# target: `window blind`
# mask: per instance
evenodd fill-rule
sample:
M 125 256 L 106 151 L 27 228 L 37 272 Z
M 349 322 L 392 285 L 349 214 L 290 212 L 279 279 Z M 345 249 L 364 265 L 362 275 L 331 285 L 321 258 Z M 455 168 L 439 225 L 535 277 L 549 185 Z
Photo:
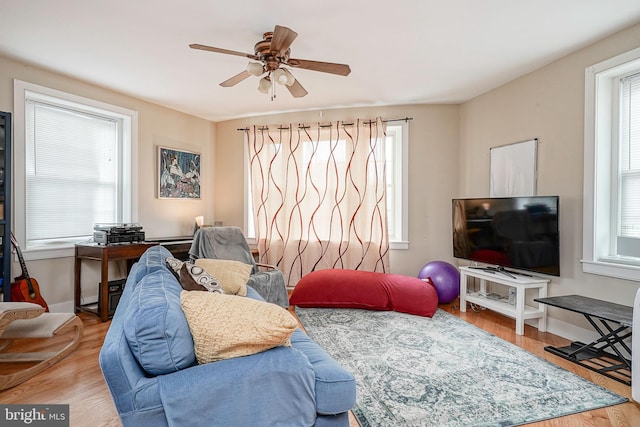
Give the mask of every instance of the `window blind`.
M 620 184 L 620 210 L 619 235 L 623 237 L 640 238 L 640 73 L 622 78 L 621 115 L 621 132 L 619 164 Z
M 26 242 L 43 241 L 54 241 L 91 235 L 95 223 L 117 222 L 119 205 L 118 201 L 119 151 L 119 124 L 116 120 L 68 108 L 28 99 L 26 106 Z

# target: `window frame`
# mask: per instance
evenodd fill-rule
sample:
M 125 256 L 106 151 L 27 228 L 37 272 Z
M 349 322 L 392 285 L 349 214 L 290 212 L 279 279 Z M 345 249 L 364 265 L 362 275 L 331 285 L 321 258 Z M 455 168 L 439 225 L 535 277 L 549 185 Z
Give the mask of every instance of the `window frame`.
M 581 261 L 583 272 L 635 281 L 640 281 L 640 258 L 615 256 L 608 255 L 617 238 L 618 183 L 617 179 L 618 151 L 618 111 L 620 103 L 617 83 L 623 76 L 640 71 L 640 47 L 589 67 L 585 69 L 584 175 L 583 222 L 583 256 Z
M 390 128 L 399 128 L 401 135 L 401 142 L 394 147 L 396 164 L 394 166 L 394 171 L 397 184 L 401 189 L 396 188 L 399 195 L 396 205 L 396 216 L 400 218 L 400 239 L 390 241 L 390 249 L 395 250 L 403 250 L 409 248 L 408 232 L 408 186 L 409 132 L 408 119 L 392 125 L 387 125 L 387 130 Z M 250 194 L 250 179 L 248 149 L 246 142 L 246 131 L 243 135 L 243 146 L 245 171 L 244 176 L 244 228 L 247 238 L 248 244 L 255 244 L 255 229 L 251 220 L 252 218 Z M 395 134 L 399 132 L 396 129 Z
M 25 115 L 28 98 L 63 107 L 78 109 L 91 113 L 109 116 L 121 123 L 122 164 L 120 166 L 123 210 L 123 222 L 135 222 L 138 215 L 138 185 L 137 166 L 138 124 L 138 112 L 129 109 L 19 80 L 14 79 L 14 148 L 14 196 L 13 200 L 14 222 L 14 233 L 26 260 L 44 259 L 74 256 L 74 248 L 76 243 L 87 241 L 87 237 L 77 238 L 51 244 L 35 246 L 26 244 L 26 152 L 25 148 L 26 134 L 26 119 Z M 87 236 L 91 236 L 93 230 L 88 230 Z

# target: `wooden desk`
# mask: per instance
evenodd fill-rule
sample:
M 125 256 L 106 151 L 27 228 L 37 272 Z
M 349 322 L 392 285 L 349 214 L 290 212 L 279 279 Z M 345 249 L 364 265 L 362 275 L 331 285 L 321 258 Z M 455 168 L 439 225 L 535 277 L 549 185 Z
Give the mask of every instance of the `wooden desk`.
M 552 306 L 582 314 L 598 333 L 600 338 L 589 343 L 573 342 L 568 346 L 562 347 L 546 346 L 545 350 L 558 356 L 627 385 L 631 385 L 631 349 L 625 341 L 632 336 L 633 307 L 613 303 L 577 295 L 566 295 L 553 297 L 539 298 L 534 301 Z
M 108 266 L 110 261 L 127 260 L 127 275 L 136 260 L 149 248 L 159 244 L 166 247 L 176 258 L 183 259 L 188 258 L 188 252 L 191 245 L 190 237 L 183 238 L 157 239 L 151 241 L 136 243 L 101 245 L 94 243 L 75 244 L 75 277 L 74 300 L 75 311 L 85 311 L 97 314 L 102 321 L 108 320 L 113 314 L 115 307 L 109 312 L 108 275 Z M 81 305 L 81 260 L 101 261 L 101 276 L 99 288 L 99 298 L 98 303 Z
M 189 260 L 189 251 L 191 247 L 193 240 L 191 236 L 185 236 L 183 237 L 159 238 L 150 239 L 146 239 L 145 243 L 150 244 L 156 245 L 160 245 L 165 247 L 171 252 L 174 257 L 183 261 Z

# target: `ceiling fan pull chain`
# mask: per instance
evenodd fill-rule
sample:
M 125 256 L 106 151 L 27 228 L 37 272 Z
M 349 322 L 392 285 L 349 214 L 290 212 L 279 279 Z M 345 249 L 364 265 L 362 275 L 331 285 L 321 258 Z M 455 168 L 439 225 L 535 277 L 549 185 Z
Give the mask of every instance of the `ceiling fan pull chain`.
M 275 100 L 276 96 L 276 88 L 277 84 L 272 80 L 272 92 L 271 101 L 273 102 Z M 271 76 L 271 73 L 268 74 Z

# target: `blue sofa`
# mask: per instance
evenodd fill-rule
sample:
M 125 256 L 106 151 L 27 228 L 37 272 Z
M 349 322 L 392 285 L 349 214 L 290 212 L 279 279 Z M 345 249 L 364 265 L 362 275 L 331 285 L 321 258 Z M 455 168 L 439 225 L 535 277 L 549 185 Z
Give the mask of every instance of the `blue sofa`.
M 199 365 L 195 357 L 192 337 L 180 303 L 181 286 L 165 265 L 165 259 L 171 255 L 164 247 L 156 246 L 147 250 L 131 270 L 99 356 L 99 362 L 123 426 L 180 426 L 342 426 L 349 427 L 348 412 L 355 402 L 355 379 L 301 330 L 296 330 L 291 337 L 291 347 L 278 347 L 256 354 Z M 247 297 L 262 300 L 258 293 L 249 287 Z

